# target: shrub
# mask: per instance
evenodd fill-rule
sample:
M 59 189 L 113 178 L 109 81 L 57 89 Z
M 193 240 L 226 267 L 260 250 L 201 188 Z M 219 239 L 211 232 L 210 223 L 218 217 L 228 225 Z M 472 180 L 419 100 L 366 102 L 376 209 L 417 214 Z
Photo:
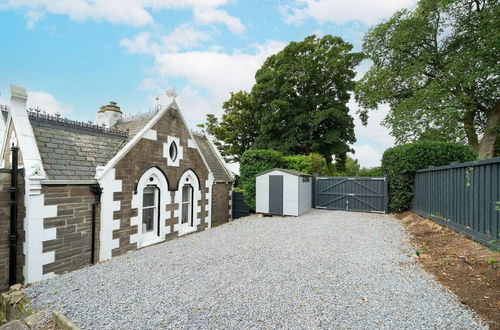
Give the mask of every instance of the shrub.
M 288 156 L 283 156 L 283 167 L 288 169 L 292 169 L 298 171 L 314 175 L 315 174 L 324 175 L 328 172 L 327 164 L 325 158 L 321 155 L 316 153 L 312 153 L 307 156 L 300 155 Z
M 401 212 L 410 208 L 413 195 L 413 188 L 415 172 L 420 169 L 432 166 L 441 166 L 449 164 L 452 162 L 464 162 L 471 161 L 476 159 L 476 155 L 468 146 L 457 143 L 423 141 L 397 146 L 386 150 L 383 155 L 382 160 L 382 170 L 387 175 L 389 184 L 389 212 Z
M 383 176 L 383 174 L 382 167 L 378 166 L 379 167 L 367 168 L 361 168 L 358 172 L 357 176 L 362 177 L 378 177 Z
M 250 149 L 243 154 L 240 160 L 240 179 L 241 187 L 244 191 L 245 202 L 251 210 L 255 210 L 255 197 L 256 175 L 262 172 L 274 168 L 282 167 L 282 153 L 273 150 L 261 149 Z

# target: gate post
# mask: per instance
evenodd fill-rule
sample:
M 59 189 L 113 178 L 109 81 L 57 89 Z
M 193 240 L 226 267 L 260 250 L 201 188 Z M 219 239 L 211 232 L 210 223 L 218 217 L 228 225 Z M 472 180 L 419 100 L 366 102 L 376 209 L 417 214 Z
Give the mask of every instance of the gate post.
M 311 204 L 312 202 L 311 208 L 316 208 L 316 180 L 317 182 L 316 176 L 313 176 L 311 180 L 312 180 L 311 185 Z

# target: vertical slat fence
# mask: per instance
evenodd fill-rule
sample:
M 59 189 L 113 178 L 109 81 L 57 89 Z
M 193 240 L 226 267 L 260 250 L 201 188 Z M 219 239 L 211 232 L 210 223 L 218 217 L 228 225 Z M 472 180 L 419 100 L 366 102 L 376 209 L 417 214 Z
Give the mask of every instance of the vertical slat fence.
M 497 246 L 500 238 L 500 203 L 500 157 L 491 159 L 424 169 L 417 171 L 415 178 L 414 193 L 412 211 L 420 215 L 450 228 L 484 244 Z

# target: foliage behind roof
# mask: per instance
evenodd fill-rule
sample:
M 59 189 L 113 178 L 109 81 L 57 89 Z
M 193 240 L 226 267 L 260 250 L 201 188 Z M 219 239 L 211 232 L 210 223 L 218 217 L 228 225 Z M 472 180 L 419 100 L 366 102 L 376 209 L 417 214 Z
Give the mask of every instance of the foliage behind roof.
M 273 169 L 268 170 L 258 174 L 256 175 L 259 176 L 269 173 L 273 171 L 279 171 L 293 175 L 298 176 L 312 176 L 312 175 L 294 170 L 288 169 L 277 168 L 273 168 Z

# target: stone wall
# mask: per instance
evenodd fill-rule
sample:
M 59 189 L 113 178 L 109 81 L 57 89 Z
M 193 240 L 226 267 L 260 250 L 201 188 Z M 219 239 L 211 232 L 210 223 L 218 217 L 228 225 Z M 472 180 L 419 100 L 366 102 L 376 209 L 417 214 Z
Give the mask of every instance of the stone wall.
M 59 274 L 82 268 L 87 265 L 91 264 L 92 210 L 92 205 L 95 200 L 95 196 L 92 192 L 90 186 L 84 185 L 44 185 L 41 190 L 44 195 L 45 205 L 57 205 L 57 217 L 49 218 L 44 219 L 44 228 L 57 228 L 56 235 L 56 239 L 43 242 L 43 252 L 55 251 L 55 261 L 43 266 L 43 274 L 52 273 Z M 97 207 L 96 214 L 96 256 L 98 256 L 98 238 L 99 210 Z
M 10 193 L 11 173 L 3 170 L 0 173 L 0 292 L 8 288 L 9 278 L 9 270 L 10 254 L 9 247 L 10 225 Z M 24 240 L 23 220 L 25 216 L 24 199 L 24 178 L 20 173 L 18 180 L 19 197 L 18 206 L 18 244 L 17 267 L 17 282 L 23 282 L 23 274 L 22 272 L 24 264 L 23 244 Z
M 212 227 L 220 225 L 225 223 L 229 221 L 230 215 L 230 193 L 232 189 L 232 183 L 214 183 L 213 187 L 212 212 Z
M 135 185 L 145 171 L 154 166 L 160 169 L 167 177 L 172 203 L 164 206 L 171 216 L 165 225 L 170 227 L 170 234 L 165 235 L 167 240 L 178 236 L 178 232 L 174 232 L 174 225 L 179 221 L 178 217 L 174 216 L 174 212 L 179 209 L 179 205 L 174 202 L 174 193 L 178 188 L 178 181 L 184 172 L 189 169 L 193 170 L 199 178 L 201 191 L 201 200 L 198 204 L 202 209 L 198 214 L 201 219 L 201 224 L 197 227 L 198 231 L 204 230 L 208 225 L 206 221 L 207 213 L 206 206 L 208 202 L 206 183 L 209 172 L 198 150 L 187 145 L 190 135 L 177 110 L 171 109 L 151 128 L 156 132 L 156 139 L 143 138 L 115 165 L 115 180 L 122 180 L 122 191 L 114 193 L 114 201 L 121 201 L 120 210 L 114 212 L 114 220 L 120 220 L 120 229 L 113 231 L 113 239 L 119 239 L 119 247 L 112 250 L 112 256 L 120 255 L 128 251 L 137 249 L 137 243 L 130 243 L 130 236 L 135 234 L 139 231 L 136 225 L 131 225 L 131 217 L 137 216 L 138 210 L 131 206 Z M 178 166 L 167 166 L 167 160 L 164 156 L 164 145 L 168 140 L 168 136 L 179 138 L 179 146 L 182 150 L 182 156 Z

